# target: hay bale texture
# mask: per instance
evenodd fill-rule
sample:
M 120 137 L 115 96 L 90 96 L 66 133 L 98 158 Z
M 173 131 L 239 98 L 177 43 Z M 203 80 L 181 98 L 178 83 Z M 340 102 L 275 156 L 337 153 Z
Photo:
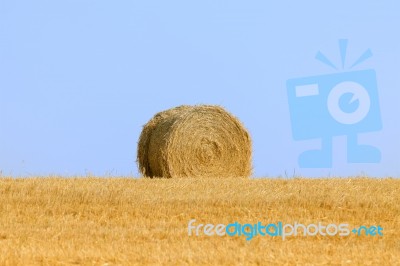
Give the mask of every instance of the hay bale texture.
M 251 140 L 249 134 L 239 120 L 219 106 L 209 105 L 199 105 L 193 106 L 183 105 L 156 114 L 143 128 L 138 142 L 137 159 L 139 169 L 145 177 L 221 177 L 249 177 L 252 171 L 251 158 Z

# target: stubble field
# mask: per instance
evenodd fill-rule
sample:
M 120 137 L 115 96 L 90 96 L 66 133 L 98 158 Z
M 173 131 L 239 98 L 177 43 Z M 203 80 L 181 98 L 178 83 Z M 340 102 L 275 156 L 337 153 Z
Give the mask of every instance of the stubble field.
M 337 178 L 323 179 L 294 178 L 290 179 L 161 179 L 103 178 L 88 177 L 74 178 L 50 177 L 16 179 L 0 177 L 0 265 L 93 265 L 186 264 L 207 265 L 212 264 L 305 265 L 400 265 L 400 179 Z M 284 240 L 280 237 L 262 236 L 258 235 L 248 242 L 245 236 L 188 236 L 188 224 L 191 219 L 196 219 L 194 225 L 203 224 L 255 223 L 259 221 L 265 224 L 279 222 L 308 224 L 321 222 L 325 224 L 348 223 L 350 228 L 363 225 L 383 227 L 383 236 L 368 236 L 351 234 L 347 236 L 291 236 Z

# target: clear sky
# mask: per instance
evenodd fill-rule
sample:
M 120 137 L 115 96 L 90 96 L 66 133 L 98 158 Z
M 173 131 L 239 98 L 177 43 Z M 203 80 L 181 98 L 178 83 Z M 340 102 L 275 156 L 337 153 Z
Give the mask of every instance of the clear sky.
M 23 176 L 56 174 L 61 175 L 139 175 L 135 161 L 137 141 L 142 127 L 156 112 L 182 104 L 221 104 L 239 118 L 249 130 L 253 140 L 254 176 L 290 176 L 294 175 L 321 176 L 365 174 L 373 176 L 400 176 L 400 106 L 400 62 L 400 1 L 217 1 L 94 1 L 79 0 L 57 1 L 26 1 L 0 0 L 0 170 L 4 175 Z M 344 70 L 336 70 L 314 59 L 319 50 L 334 63 L 340 65 L 339 39 L 348 39 L 347 60 L 353 63 L 367 48 L 372 51 L 373 56 L 351 70 L 375 69 L 383 130 L 360 135 L 359 140 L 380 148 L 382 158 L 380 163 L 368 164 L 363 163 L 351 164 L 345 160 L 346 138 L 340 136 L 333 139 L 333 166 L 328 168 L 299 168 L 298 157 L 301 152 L 320 145 L 318 140 L 295 141 L 292 134 L 286 83 L 288 79 L 339 73 Z

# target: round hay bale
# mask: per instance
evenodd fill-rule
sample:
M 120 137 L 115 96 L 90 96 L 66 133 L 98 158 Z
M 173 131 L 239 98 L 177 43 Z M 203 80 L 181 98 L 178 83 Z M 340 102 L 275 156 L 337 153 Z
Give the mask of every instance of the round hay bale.
M 237 118 L 230 114 L 221 107 L 212 105 L 203 105 L 191 106 L 183 105 L 158 113 L 144 126 L 139 139 L 137 155 L 137 160 L 141 173 L 146 177 L 232 177 L 249 177 L 252 171 L 251 160 L 251 140 L 249 134 Z

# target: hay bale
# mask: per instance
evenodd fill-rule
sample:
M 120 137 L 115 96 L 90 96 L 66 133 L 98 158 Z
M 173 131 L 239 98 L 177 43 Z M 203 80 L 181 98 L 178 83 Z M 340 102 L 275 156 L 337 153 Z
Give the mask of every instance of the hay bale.
M 248 133 L 239 120 L 230 114 L 221 107 L 212 105 L 204 105 L 190 106 L 184 105 L 158 113 L 144 126 L 139 139 L 137 155 L 137 160 L 141 173 L 146 177 L 249 177 L 252 171 L 251 160 L 251 140 Z

